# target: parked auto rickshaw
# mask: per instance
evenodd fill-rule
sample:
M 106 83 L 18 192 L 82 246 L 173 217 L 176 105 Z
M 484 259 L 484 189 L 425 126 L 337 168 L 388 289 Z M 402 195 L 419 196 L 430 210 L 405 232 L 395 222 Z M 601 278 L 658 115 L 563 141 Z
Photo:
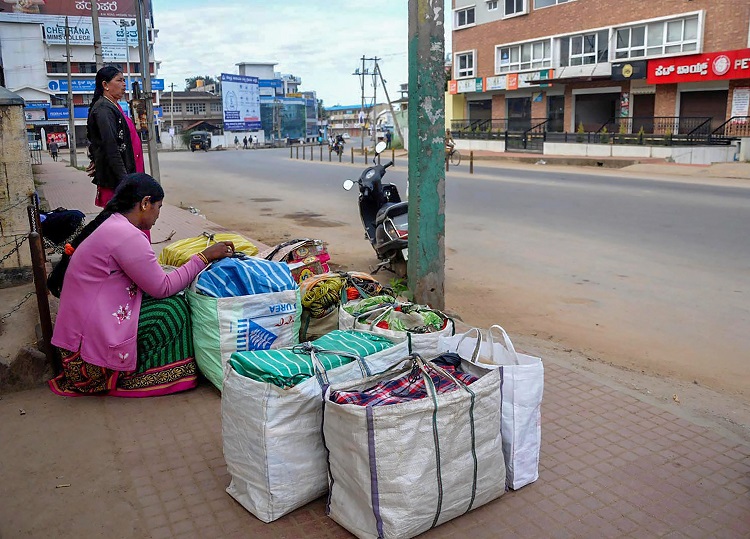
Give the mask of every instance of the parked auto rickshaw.
M 192 153 L 197 150 L 201 150 L 208 151 L 211 146 L 211 133 L 206 131 L 195 131 L 191 133 L 190 142 L 190 147 Z

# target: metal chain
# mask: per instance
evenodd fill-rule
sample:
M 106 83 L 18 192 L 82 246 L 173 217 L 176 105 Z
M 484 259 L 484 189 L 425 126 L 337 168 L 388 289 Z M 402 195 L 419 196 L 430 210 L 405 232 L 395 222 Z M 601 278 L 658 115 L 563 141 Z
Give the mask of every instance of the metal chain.
M 0 248 L 5 247 L 12 244 L 15 244 L 18 240 L 17 238 L 21 237 L 25 237 L 27 235 L 21 234 L 16 234 L 18 235 L 13 235 L 15 239 L 8 242 L 4 244 L 0 245 Z
M 29 203 L 29 200 L 26 198 L 22 198 L 16 203 L 12 205 L 10 205 L 0 209 L 0 213 L 3 213 L 12 209 L 25 203 Z
M 0 317 L 0 321 L 3 321 L 9 317 L 15 312 L 19 310 L 24 303 L 32 296 L 35 294 L 35 291 L 31 291 L 25 295 L 23 299 L 12 309 L 7 313 Z
M 28 238 L 27 236 L 24 236 L 18 244 L 9 252 L 1 258 L 0 259 L 0 264 L 1 264 L 7 259 L 15 253 Z

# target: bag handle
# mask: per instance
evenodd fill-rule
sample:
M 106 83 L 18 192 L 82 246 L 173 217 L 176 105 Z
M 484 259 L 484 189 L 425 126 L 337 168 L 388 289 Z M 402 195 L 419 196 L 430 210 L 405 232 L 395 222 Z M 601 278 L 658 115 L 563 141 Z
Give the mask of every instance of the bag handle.
M 305 342 L 291 347 L 292 352 L 297 353 L 308 353 L 313 359 L 313 366 L 316 367 L 316 363 L 323 372 L 327 371 L 315 354 L 333 354 L 349 358 L 357 363 L 364 378 L 366 377 L 372 376 L 372 372 L 364 357 L 360 356 L 349 351 L 341 351 L 325 349 L 314 345 L 310 342 Z
M 394 306 L 390 305 L 383 309 L 383 312 L 376 316 L 370 323 L 369 330 L 374 331 L 375 326 L 387 316 L 394 311 Z M 378 309 L 374 309 L 367 314 L 369 315 L 374 314 Z
M 472 332 L 476 332 L 476 340 L 470 361 L 473 363 L 476 363 L 480 350 L 483 338 L 482 334 L 480 329 L 476 327 L 470 329 L 460 337 L 456 346 L 456 353 L 465 339 L 469 337 Z
M 494 344 L 499 344 L 505 347 L 510 353 L 515 364 L 518 365 L 519 363 L 518 355 L 506 331 L 499 325 L 496 324 L 491 326 L 488 331 L 488 340 L 491 345 L 491 356 L 493 360 L 493 363 L 497 363 L 494 360 Z M 493 330 L 499 330 L 504 341 L 495 343 L 493 337 Z
M 325 393 L 326 387 L 330 385 L 329 378 L 328 380 L 326 369 L 317 357 L 314 349 L 311 349 L 310 352 L 311 361 L 313 365 L 313 369 L 315 373 L 315 376 L 324 393 Z

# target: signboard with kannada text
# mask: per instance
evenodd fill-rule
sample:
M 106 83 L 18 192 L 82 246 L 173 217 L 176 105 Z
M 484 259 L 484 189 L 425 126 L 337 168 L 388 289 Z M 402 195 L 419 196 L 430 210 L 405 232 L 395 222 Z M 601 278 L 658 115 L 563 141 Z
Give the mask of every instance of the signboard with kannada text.
M 7 11 L 16 14 L 40 16 L 38 15 L 71 16 L 91 16 L 92 5 L 90 0 L 1 0 Z M 122 17 L 137 18 L 137 4 L 139 0 L 106 0 L 97 2 L 98 17 Z M 142 0 L 147 17 L 150 16 L 150 0 Z
M 649 60 L 647 80 L 648 84 L 672 84 L 690 82 L 699 82 L 713 80 L 726 80 L 750 78 L 750 48 L 737 50 Z
M 248 131 L 261 129 L 259 79 L 255 77 L 222 73 L 221 78 L 222 86 L 223 118 L 225 131 Z
M 72 92 L 94 92 L 95 88 L 95 79 L 72 79 Z M 68 81 L 65 79 L 61 79 L 57 80 L 48 81 L 48 89 L 53 92 L 59 93 L 57 92 L 63 93 L 68 91 Z M 152 91 L 164 91 L 164 79 L 151 79 Z M 142 79 L 133 77 L 130 81 L 137 82 L 142 85 Z

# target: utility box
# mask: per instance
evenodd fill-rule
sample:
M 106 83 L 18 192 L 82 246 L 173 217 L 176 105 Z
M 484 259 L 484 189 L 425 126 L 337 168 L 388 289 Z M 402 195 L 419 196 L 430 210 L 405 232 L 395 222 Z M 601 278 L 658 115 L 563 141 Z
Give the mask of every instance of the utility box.
M 24 110 L 24 99 L 0 86 L 0 246 L 0 289 L 32 281 L 31 259 L 30 250 L 26 239 L 30 230 L 27 207 L 32 202 L 35 190 L 31 165 L 29 142 L 27 138 Z

